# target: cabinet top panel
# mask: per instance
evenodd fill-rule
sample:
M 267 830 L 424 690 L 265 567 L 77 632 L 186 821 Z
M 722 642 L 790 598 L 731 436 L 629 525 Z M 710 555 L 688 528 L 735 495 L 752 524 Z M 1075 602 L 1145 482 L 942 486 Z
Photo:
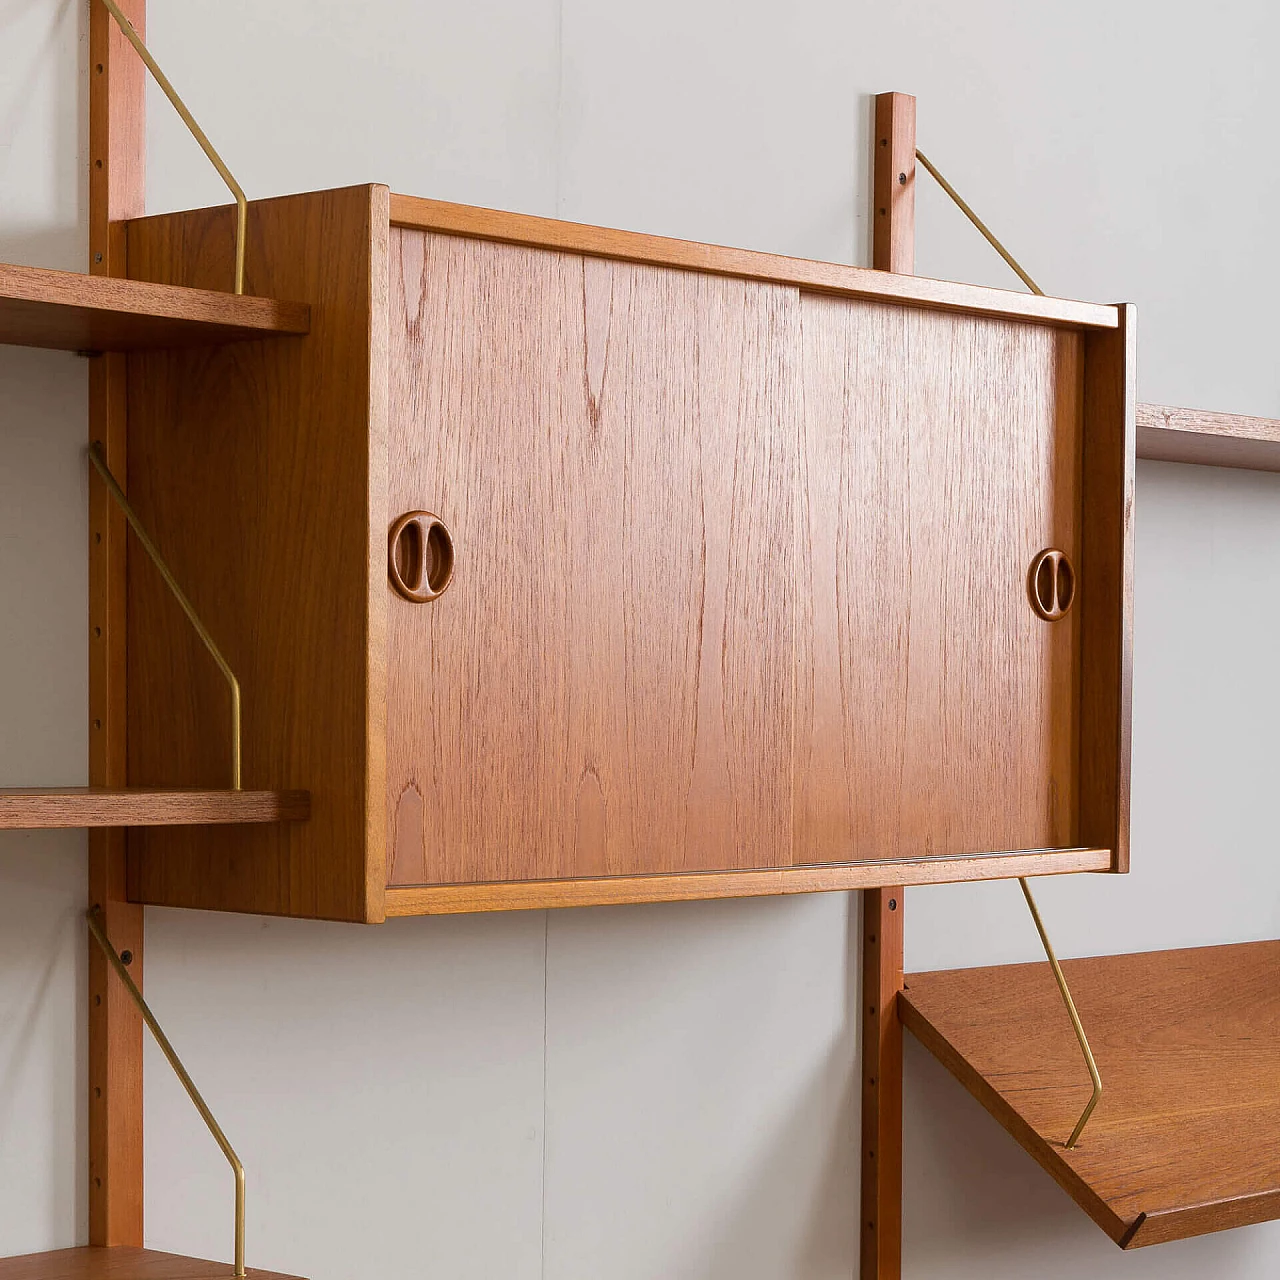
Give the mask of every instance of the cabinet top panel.
M 1075 328 L 1114 329 L 1119 326 L 1117 306 L 1067 300 L 892 273 L 846 265 L 776 255 L 392 194 L 390 200 L 392 225 L 557 250 L 791 285 L 806 290 L 899 303 L 905 305 L 994 316 Z

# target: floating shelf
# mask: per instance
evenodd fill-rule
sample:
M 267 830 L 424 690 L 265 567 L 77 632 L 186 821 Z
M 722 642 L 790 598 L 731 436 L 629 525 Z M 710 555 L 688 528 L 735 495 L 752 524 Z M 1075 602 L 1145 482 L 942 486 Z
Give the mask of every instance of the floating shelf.
M 310 795 L 307 791 L 193 790 L 75 787 L 0 789 L 0 829 L 87 828 L 137 826 L 169 826 L 291 822 L 304 821 L 310 817 Z
M 1063 1146 L 1090 1093 L 1089 1078 L 1048 966 L 1043 963 L 910 975 L 900 1006 L 904 1023 L 1121 1248 L 1132 1248 L 1280 1218 L 1280 941 L 1065 961 L 1064 969 L 1104 1080 L 1103 1096 L 1076 1149 Z
M 96 1248 L 81 1247 L 50 1252 L 0 1259 L 0 1280 L 226 1280 L 234 1274 L 231 1264 L 209 1262 L 146 1249 L 127 1247 Z M 282 1274 L 248 1268 L 248 1280 L 299 1280 Z
M 308 304 L 0 263 L 0 343 L 76 351 L 114 351 L 212 345 L 278 335 L 305 335 L 311 326 Z
M 1144 404 L 1137 406 L 1137 457 L 1148 459 L 1280 472 L 1280 421 L 1190 409 Z

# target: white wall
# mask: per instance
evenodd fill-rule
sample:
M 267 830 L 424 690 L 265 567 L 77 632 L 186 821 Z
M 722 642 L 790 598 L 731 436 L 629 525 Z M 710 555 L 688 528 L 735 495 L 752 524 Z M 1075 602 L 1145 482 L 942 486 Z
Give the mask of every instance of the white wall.
M 1011 0 L 764 4 L 761 0 L 478 0 L 468 6 L 421 0 L 225 0 L 218 6 L 151 0 L 151 44 L 253 196 L 374 179 L 413 193 L 816 257 L 868 261 L 870 94 L 891 87 L 919 94 L 920 141 L 1051 293 L 1139 303 L 1142 398 L 1280 416 L 1272 307 L 1280 275 L 1273 228 L 1280 174 L 1271 162 L 1280 88 L 1272 69 L 1280 12 L 1265 2 L 1029 5 Z M 399 922 L 373 930 L 150 910 L 148 992 L 250 1166 L 250 1261 L 328 1280 L 367 1276 L 571 1280 L 842 1280 L 857 1273 L 857 899 L 828 897 Z M 1062 953 L 1074 954 L 1280 936 L 1280 869 L 1272 810 L 1280 587 L 1280 477 L 1143 463 L 1139 470 L 1133 875 L 1041 882 L 1040 899 Z M 0 349 L 0 778 L 11 784 L 83 780 L 85 766 L 84 368 L 73 357 Z M 0 1253 L 54 1247 L 85 1238 L 83 836 L 0 835 Z M 1272 1278 L 1280 1268 L 1280 1226 L 1273 1224 L 1122 1256 L 929 1057 L 908 1044 L 905 1275 L 914 1280 L 1043 1276 Z M 0 259 L 84 267 L 84 15 L 72 0 L 0 0 Z M 148 1239 L 156 1247 L 227 1256 L 230 1180 L 157 1054 L 148 1056 Z M 907 964 L 915 969 L 1035 958 L 1036 940 L 1014 885 L 910 891 Z M 152 95 L 149 176 L 152 211 L 218 201 L 218 184 L 159 96 Z M 1006 285 L 1007 271 L 922 177 L 918 270 Z

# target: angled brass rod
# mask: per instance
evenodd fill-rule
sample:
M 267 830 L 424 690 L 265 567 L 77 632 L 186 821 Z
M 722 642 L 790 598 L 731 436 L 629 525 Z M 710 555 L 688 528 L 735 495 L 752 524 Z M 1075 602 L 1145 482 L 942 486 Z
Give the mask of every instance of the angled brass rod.
M 1043 296 L 1043 292 L 1034 281 L 946 179 L 921 151 L 916 149 L 916 157 L 925 168 L 985 238 L 1026 285 L 1033 294 Z
M 1074 1148 L 1102 1095 L 1103 1087 L 1102 1080 L 1073 1000 L 1034 899 L 1026 879 L 1020 877 L 1019 881 L 1080 1046 L 1093 1084 L 1093 1093 L 1066 1144 L 1067 1149 Z
M 241 694 L 238 680 L 214 640 L 176 580 L 109 468 L 99 442 L 94 442 L 89 449 L 90 458 L 106 485 L 111 496 L 123 512 L 130 526 L 226 680 L 230 688 L 232 707 L 232 789 L 241 790 Z
M 243 1166 L 231 1145 L 133 981 L 126 966 L 108 939 L 102 926 L 100 908 L 95 905 L 86 914 L 88 926 L 94 938 L 140 1012 L 144 1021 L 233 1170 L 235 1181 L 235 1277 L 245 1277 L 245 1175 Z
M 234 197 L 237 209 L 234 294 L 243 294 L 245 246 L 247 218 L 247 200 L 243 190 L 230 171 L 147 48 L 130 21 L 113 0 L 102 0 L 122 32 L 132 45 Z

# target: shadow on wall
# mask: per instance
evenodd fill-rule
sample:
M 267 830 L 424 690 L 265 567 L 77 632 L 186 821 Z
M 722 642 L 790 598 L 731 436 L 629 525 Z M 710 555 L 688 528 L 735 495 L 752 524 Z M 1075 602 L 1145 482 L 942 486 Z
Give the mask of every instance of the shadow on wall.
M 694 1273 L 708 1280 L 739 1280 L 759 1273 L 759 1259 L 776 1251 L 773 1235 L 779 1202 L 792 1198 L 797 1184 L 810 1183 L 807 1222 L 799 1229 L 795 1257 L 787 1261 L 786 1276 L 806 1280 L 848 1280 L 859 1250 L 857 1190 L 858 1182 L 860 1101 L 858 1059 L 852 1026 L 819 1064 L 755 1163 L 751 1182 L 727 1211 L 719 1238 L 710 1246 L 705 1264 Z M 851 1205 L 849 1195 L 851 1187 L 856 1195 Z
M 0 6 L 0 45 L 6 53 L 4 75 L 0 75 L 0 189 L 9 186 L 6 215 L 0 234 L 0 261 L 80 271 L 86 270 L 87 246 L 83 217 L 87 209 L 88 170 L 83 160 L 88 148 L 87 88 L 88 30 L 87 6 L 70 0 L 38 5 L 19 0 Z M 18 168 L 30 183 L 30 165 L 24 151 L 33 139 L 48 131 L 51 123 L 63 138 L 76 137 L 77 149 L 59 151 L 43 185 L 16 198 L 11 194 L 20 177 L 7 170 L 17 139 Z M 70 226 L 56 224 L 71 211 L 80 211 L 82 218 Z M 30 224 L 19 230 L 14 224 L 22 220 Z
M 849 894 L 846 962 L 848 1019 L 841 1034 L 819 1061 L 754 1159 L 751 1179 L 725 1213 L 723 1226 L 697 1273 L 707 1280 L 737 1280 L 761 1273 L 760 1260 L 776 1254 L 775 1233 L 779 1204 L 796 1197 L 797 1187 L 809 1184 L 804 1199 L 808 1219 L 796 1230 L 794 1256 L 784 1260 L 785 1276 L 814 1280 L 847 1280 L 859 1250 L 857 1201 L 860 1115 L 858 1021 L 860 1002 L 859 940 L 859 894 Z
M 1077 1280 L 1083 1274 L 1094 1280 L 1265 1280 L 1273 1280 L 1279 1222 L 1123 1253 L 914 1038 L 907 1032 L 904 1056 L 904 1280 Z
M 0 832 L 0 1189 L 0 1253 L 19 1253 L 59 1247 L 87 1229 L 87 1068 L 85 1008 L 84 839 L 79 832 Z
M 850 1280 L 856 1274 L 858 1250 L 858 905 L 855 894 L 609 908 L 551 914 L 549 925 L 544 1275 L 550 1280 Z

